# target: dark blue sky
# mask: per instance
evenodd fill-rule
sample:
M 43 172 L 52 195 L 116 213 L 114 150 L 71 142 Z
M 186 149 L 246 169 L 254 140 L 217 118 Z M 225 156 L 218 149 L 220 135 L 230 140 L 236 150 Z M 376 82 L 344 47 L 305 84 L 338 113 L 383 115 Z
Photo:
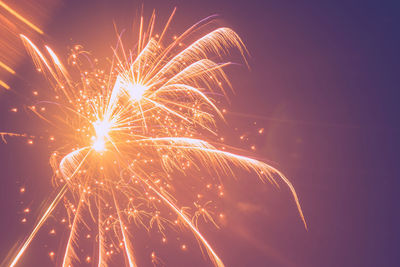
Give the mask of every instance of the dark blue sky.
M 161 21 L 165 19 L 176 5 L 178 9 L 173 29 L 179 32 L 208 15 L 220 14 L 219 24 L 231 27 L 239 33 L 251 54 L 249 71 L 240 66 L 227 70 L 237 94 L 232 97 L 231 115 L 227 116 L 232 126 L 248 131 L 257 126 L 265 127 L 265 135 L 257 140 L 257 156 L 273 161 L 289 177 L 297 189 L 309 227 L 308 232 L 303 229 L 287 190 L 262 189 L 252 176 L 252 182 L 244 182 L 248 177 L 244 177 L 230 188 L 232 193 L 231 208 L 243 202 L 256 207 L 254 211 L 240 212 L 240 209 L 227 208 L 234 218 L 220 232 L 209 232 L 210 240 L 227 266 L 297 266 L 306 267 L 399 266 L 398 241 L 400 220 L 397 195 L 399 190 L 399 129 L 400 35 L 400 7 L 395 1 L 211 1 L 144 1 L 145 14 L 156 8 Z M 81 43 L 96 54 L 106 52 L 115 41 L 113 21 L 122 28 L 130 27 L 140 5 L 138 1 L 92 0 L 88 1 L 66 1 L 59 9 L 46 29 L 46 41 L 62 52 L 62 48 L 75 42 Z M 47 164 L 46 150 L 38 147 L 28 148 L 14 140 L 0 145 L 1 171 L 0 196 L 1 200 L 0 257 L 5 256 L 6 250 L 30 228 L 20 226 L 18 214 L 18 181 L 25 181 L 31 191 L 32 201 L 39 205 L 41 196 L 48 194 L 50 188 L 36 185 L 35 179 L 50 179 L 50 170 Z M 45 254 L 34 254 L 47 242 L 44 238 L 27 256 L 23 266 L 33 266 L 32 262 L 44 265 L 49 263 Z M 3 95 L 1 101 L 5 111 L 15 103 Z M 6 114 L 2 114 L 3 125 L 16 128 Z M 190 266 L 204 266 L 207 261 L 196 261 Z M 21 69 L 32 68 L 29 60 Z M 191 261 L 190 252 L 185 263 Z M 171 264 L 180 264 L 172 259 Z

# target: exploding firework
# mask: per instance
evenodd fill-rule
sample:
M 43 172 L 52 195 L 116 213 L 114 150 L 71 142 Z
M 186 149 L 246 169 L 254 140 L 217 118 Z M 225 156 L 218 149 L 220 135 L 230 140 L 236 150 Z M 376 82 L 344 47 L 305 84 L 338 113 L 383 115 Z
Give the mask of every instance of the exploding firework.
M 199 230 L 197 224 L 199 218 L 218 226 L 216 209 L 213 204 L 214 192 L 205 195 L 200 202 L 198 191 L 202 188 L 219 188 L 218 194 L 223 194 L 221 184 L 223 177 L 234 175 L 234 168 L 241 168 L 255 173 L 263 181 L 268 181 L 276 185 L 278 177 L 290 188 L 302 220 L 306 224 L 293 186 L 280 171 L 260 161 L 226 151 L 216 141 L 217 122 L 225 120 L 213 96 L 227 94 L 224 88 L 231 88 L 223 69 L 231 63 L 217 63 L 234 50 L 238 51 L 245 61 L 247 51 L 238 35 L 230 28 L 215 28 L 204 34 L 205 29 L 210 29 L 212 17 L 203 20 L 191 27 L 178 37 L 167 38 L 169 25 L 174 15 L 175 9 L 160 34 L 155 34 L 155 12 L 147 24 L 141 17 L 137 42 L 133 49 L 125 50 L 120 37 L 107 71 L 101 67 L 79 45 L 72 48 L 67 68 L 49 46 L 45 47 L 46 55 L 25 36 L 21 34 L 21 39 L 31 55 L 38 70 L 46 76 L 52 85 L 51 99 L 39 103 L 30 109 L 62 137 L 63 145 L 52 154 L 50 162 L 54 170 L 54 183 L 57 194 L 13 257 L 9 266 L 15 266 L 45 222 L 60 203 L 64 203 L 69 219 L 70 233 L 65 245 L 62 262 L 62 266 L 71 266 L 79 261 L 77 249 L 80 241 L 80 229 L 90 224 L 96 225 L 95 258 L 87 257 L 86 261 L 93 261 L 99 266 L 107 266 L 111 261 L 110 255 L 119 252 L 124 255 L 126 266 L 137 266 L 133 241 L 130 230 L 133 226 L 147 230 L 154 229 L 166 240 L 165 232 L 168 227 L 190 229 L 214 265 L 223 267 L 223 262 Z M 39 106 L 44 106 L 53 112 L 41 113 Z M 201 170 L 209 171 L 209 176 L 197 176 Z M 152 253 L 152 261 L 156 264 L 159 258 Z M 2 133 L 2 138 L 8 134 Z

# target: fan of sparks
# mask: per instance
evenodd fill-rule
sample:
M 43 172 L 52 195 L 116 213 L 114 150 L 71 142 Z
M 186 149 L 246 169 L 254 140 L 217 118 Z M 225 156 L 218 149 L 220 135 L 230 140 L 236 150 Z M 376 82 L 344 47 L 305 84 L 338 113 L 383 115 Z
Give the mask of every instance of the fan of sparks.
M 134 238 L 129 231 L 130 227 L 155 228 L 163 235 L 167 227 L 189 229 L 199 242 L 202 249 L 215 266 L 225 266 L 214 249 L 200 232 L 196 223 L 201 218 L 218 226 L 215 219 L 216 213 L 211 207 L 212 199 L 197 201 L 197 188 L 221 183 L 224 177 L 233 176 L 235 169 L 240 168 L 253 172 L 263 181 L 268 181 L 276 185 L 278 178 L 290 188 L 301 217 L 305 223 L 296 193 L 292 185 L 281 172 L 263 162 L 220 149 L 216 137 L 217 123 L 224 121 L 223 113 L 219 109 L 213 96 L 226 96 L 226 88 L 231 88 L 223 69 L 231 63 L 218 63 L 233 50 L 239 51 L 245 61 L 247 51 L 238 35 L 230 28 L 215 28 L 205 33 L 205 29 L 209 29 L 213 18 L 209 17 L 192 26 L 179 36 L 167 38 L 169 25 L 174 15 L 174 11 L 160 34 L 155 34 L 155 12 L 147 24 L 141 17 L 137 44 L 132 49 L 126 50 L 119 41 L 107 71 L 99 68 L 79 46 L 73 48 L 66 65 L 48 46 L 42 51 L 23 34 L 21 38 L 39 71 L 45 75 L 51 84 L 52 100 L 40 104 L 49 106 L 54 112 L 44 115 L 36 109 L 31 109 L 62 136 L 64 145 L 52 154 L 50 162 L 54 170 L 54 182 L 57 194 L 13 257 L 10 266 L 16 265 L 41 227 L 61 202 L 65 204 L 70 220 L 70 232 L 63 251 L 62 266 L 74 266 L 78 263 L 79 229 L 90 221 L 96 225 L 96 251 L 93 260 L 98 266 L 106 266 L 111 263 L 109 255 L 111 248 L 123 254 L 127 266 L 137 266 Z M 185 206 L 177 200 L 180 193 L 189 196 Z M 177 192 L 176 185 L 187 184 L 187 192 Z M 198 176 L 198 172 L 209 173 L 208 177 Z M 74 78 L 73 70 L 80 77 Z M 94 66 L 85 69 L 88 64 Z

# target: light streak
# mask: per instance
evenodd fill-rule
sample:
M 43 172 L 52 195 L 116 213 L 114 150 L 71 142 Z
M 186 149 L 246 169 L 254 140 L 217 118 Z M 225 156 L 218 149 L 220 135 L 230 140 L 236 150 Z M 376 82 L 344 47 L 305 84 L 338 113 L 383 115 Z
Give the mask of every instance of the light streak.
M 0 80 L 0 86 L 1 86 L 8 90 L 10 89 L 10 86 L 6 83 L 4 81 Z
M 0 61 L 0 67 L 4 69 L 10 73 L 14 75 L 15 75 L 16 72 L 10 67 L 8 66 L 4 63 Z
M 44 32 L 43 31 L 28 20 L 21 15 L 16 11 L 2 1 L 0 1 L 0 7 L 4 8 L 6 10 L 13 15 L 18 19 L 40 34 L 42 34 L 43 36 Z
M 25 137 L 28 135 L 24 134 L 12 133 L 4 132 L 0 132 L 0 136 L 3 142 L 6 143 L 7 143 L 7 142 L 5 138 L 6 136 L 15 137 Z
M 57 196 L 54 199 L 47 209 L 34 228 L 31 233 L 26 240 L 9 266 L 13 267 L 16 265 L 20 258 L 28 247 L 39 230 L 50 215 L 51 213 L 65 194 L 67 190 L 67 186 L 65 184 L 61 189 Z

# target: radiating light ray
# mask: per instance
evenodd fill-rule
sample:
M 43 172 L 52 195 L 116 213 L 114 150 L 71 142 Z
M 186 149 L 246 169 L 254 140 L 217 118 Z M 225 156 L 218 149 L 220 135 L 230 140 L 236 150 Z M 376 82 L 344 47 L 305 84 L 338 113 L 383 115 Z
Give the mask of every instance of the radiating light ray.
M 10 89 L 10 86 L 6 83 L 4 81 L 0 80 L 0 86 L 1 86 L 8 90 Z
M 16 265 L 23 254 L 32 241 L 35 236 L 51 214 L 67 191 L 68 189 L 68 184 L 64 184 L 57 195 L 49 206 L 32 231 L 24 243 L 21 247 L 16 255 L 13 259 L 10 265 L 10 267 L 12 267 Z M 74 177 L 82 165 L 87 156 L 89 155 L 90 151 L 89 151 L 83 159 L 74 170 L 74 172 L 67 178 L 71 179 Z M 74 153 L 71 153 L 66 156 L 63 160 L 65 160 L 74 155 Z M 64 164 L 63 163 L 62 161 L 60 165 Z M 86 148 L 82 149 L 83 150 Z M 78 151 L 79 152 L 82 150 Z
M 112 190 L 112 192 L 114 203 L 117 213 L 119 225 L 121 231 L 123 243 L 124 251 L 129 263 L 129 267 L 135 267 L 137 266 L 135 261 L 133 257 L 133 254 L 130 240 L 127 234 L 126 228 L 121 217 L 121 211 L 118 204 L 117 200 L 115 196 L 114 190 Z
M 66 247 L 62 266 L 63 266 L 67 267 L 72 266 L 72 262 L 77 259 L 77 255 L 75 251 L 73 242 L 76 240 L 77 236 L 77 228 L 79 223 L 82 218 L 82 216 L 81 211 L 84 204 L 83 203 L 81 199 L 79 199 L 77 208 L 75 213 L 74 216 L 71 228 Z
M 0 1 L 0 7 L 4 8 L 6 10 L 13 15 L 18 19 L 37 32 L 43 35 L 44 33 L 43 31 L 28 20 L 2 1 Z
M 20 258 L 28 247 L 44 223 L 48 218 L 52 212 L 56 207 L 64 195 L 67 191 L 67 185 L 63 185 L 60 191 L 49 206 L 43 215 L 38 222 L 33 230 L 24 243 L 21 247 L 9 266 L 14 267 L 18 262 Z
M 16 73 L 13 69 L 1 61 L 0 62 L 0 67 L 12 74 L 15 75 Z
M 107 266 L 107 263 L 105 257 L 104 258 L 105 252 L 105 244 L 104 236 L 103 223 L 104 219 L 102 217 L 102 204 L 100 199 L 98 197 L 97 201 L 98 209 L 98 219 L 97 223 L 98 233 L 98 267 L 103 267 Z

